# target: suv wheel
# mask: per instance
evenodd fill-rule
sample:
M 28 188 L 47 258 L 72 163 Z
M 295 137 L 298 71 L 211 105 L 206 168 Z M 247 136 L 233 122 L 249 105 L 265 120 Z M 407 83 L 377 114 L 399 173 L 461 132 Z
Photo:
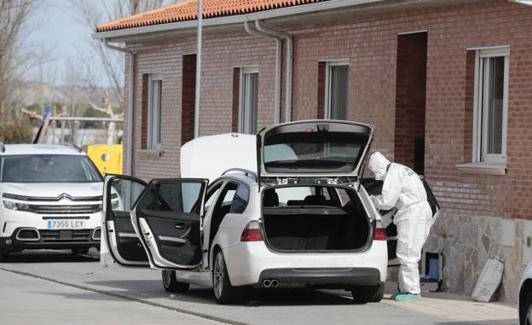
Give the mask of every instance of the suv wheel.
M 162 280 L 163 286 L 166 292 L 176 293 L 180 293 L 188 291 L 190 284 L 188 283 L 179 282 L 176 277 L 176 275 L 175 271 L 166 270 L 162 270 Z
M 217 303 L 222 304 L 226 304 L 235 303 L 243 299 L 243 288 L 235 287 L 231 285 L 223 254 L 221 250 L 217 250 L 214 260 L 213 275 L 213 287 L 215 296 Z
M 0 262 L 2 261 L 6 261 L 9 257 L 9 253 L 7 252 L 1 252 L 0 255 Z
M 529 293 L 523 301 L 522 306 L 520 310 L 520 324 L 523 325 L 532 325 L 532 293 Z
M 355 303 L 362 303 L 362 304 L 370 302 L 379 302 L 382 300 L 384 293 L 384 283 L 378 283 L 380 284 L 369 286 L 358 286 L 351 290 L 352 295 Z

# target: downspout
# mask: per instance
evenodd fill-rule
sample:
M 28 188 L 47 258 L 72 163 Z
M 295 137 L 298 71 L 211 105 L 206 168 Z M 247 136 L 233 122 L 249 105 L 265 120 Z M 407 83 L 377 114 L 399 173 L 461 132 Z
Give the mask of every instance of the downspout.
M 274 112 L 275 118 L 275 124 L 280 123 L 281 119 L 281 86 L 282 64 L 282 42 L 287 41 L 286 71 L 286 84 L 285 121 L 287 122 L 291 120 L 292 112 L 292 103 L 293 57 L 293 45 L 292 36 L 287 33 L 272 30 L 264 26 L 261 21 L 255 21 L 254 25 L 249 21 L 245 23 L 245 28 L 248 34 L 262 35 L 276 39 L 276 57 L 275 80 L 275 108 Z
M 281 119 L 280 115 L 281 109 L 281 84 L 282 62 L 282 39 L 276 37 L 276 51 L 275 72 L 274 99 L 275 97 L 274 110 L 274 124 L 279 124 Z M 244 25 L 246 32 L 251 35 L 265 35 L 258 31 L 251 22 L 247 21 Z M 266 36 L 270 37 L 269 35 Z
M 124 175 L 132 175 L 133 147 L 134 146 L 133 141 L 134 105 L 134 95 L 135 73 L 135 51 L 109 44 L 108 40 L 104 38 L 104 45 L 108 48 L 112 50 L 118 51 L 129 55 L 129 65 L 130 79 L 128 92 L 127 107 L 127 137 L 126 158 L 127 156 Z
M 271 29 L 263 25 L 262 21 L 256 19 L 255 23 L 255 27 L 257 31 L 265 35 L 278 39 L 286 41 L 287 54 L 286 55 L 286 75 L 285 116 L 285 122 L 290 122 L 292 119 L 292 107 L 293 75 L 293 37 L 289 34 L 285 32 L 282 32 Z

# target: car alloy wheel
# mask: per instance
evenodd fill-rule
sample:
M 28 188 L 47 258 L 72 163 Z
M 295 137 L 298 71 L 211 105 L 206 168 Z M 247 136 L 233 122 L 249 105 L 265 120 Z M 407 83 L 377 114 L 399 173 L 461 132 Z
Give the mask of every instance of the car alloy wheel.
M 168 288 L 171 287 L 173 280 L 173 279 L 175 276 L 175 275 L 172 271 L 164 270 L 163 269 L 162 274 L 164 288 Z
M 214 276 L 214 289 L 215 295 L 218 299 L 223 295 L 224 285 L 225 269 L 225 265 L 223 255 L 222 253 L 218 253 L 215 260 L 214 267 L 213 278 Z
M 176 272 L 171 270 L 162 270 L 162 281 L 165 291 L 173 293 L 183 293 L 189 290 L 190 285 L 191 284 L 178 281 L 177 277 L 176 276 Z

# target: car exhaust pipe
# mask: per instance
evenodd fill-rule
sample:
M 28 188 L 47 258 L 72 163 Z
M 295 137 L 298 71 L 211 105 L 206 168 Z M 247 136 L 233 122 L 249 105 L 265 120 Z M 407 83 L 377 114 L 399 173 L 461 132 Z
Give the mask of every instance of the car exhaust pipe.
M 265 288 L 270 288 L 271 286 L 271 282 L 273 282 L 268 279 L 264 280 L 263 279 L 262 286 Z
M 280 283 L 277 279 L 273 279 L 272 281 L 271 279 L 271 287 L 274 288 L 278 287 Z

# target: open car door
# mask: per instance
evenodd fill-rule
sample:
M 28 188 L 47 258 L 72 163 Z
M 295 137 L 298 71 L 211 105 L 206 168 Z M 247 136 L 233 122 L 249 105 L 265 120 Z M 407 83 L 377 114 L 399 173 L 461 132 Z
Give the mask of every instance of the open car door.
M 157 269 L 192 269 L 198 267 L 201 261 L 201 249 L 200 232 L 201 223 L 200 212 L 203 208 L 208 180 L 204 179 L 156 179 L 151 181 L 136 203 L 131 213 L 131 219 L 135 229 L 146 251 L 151 267 Z
M 148 267 L 149 263 L 146 253 L 132 225 L 130 215 L 130 211 L 143 191 L 145 190 L 147 184 L 141 180 L 133 177 L 118 175 L 107 175 L 104 182 L 103 209 L 103 233 L 102 244 L 106 246 L 113 260 L 123 266 L 141 266 Z

